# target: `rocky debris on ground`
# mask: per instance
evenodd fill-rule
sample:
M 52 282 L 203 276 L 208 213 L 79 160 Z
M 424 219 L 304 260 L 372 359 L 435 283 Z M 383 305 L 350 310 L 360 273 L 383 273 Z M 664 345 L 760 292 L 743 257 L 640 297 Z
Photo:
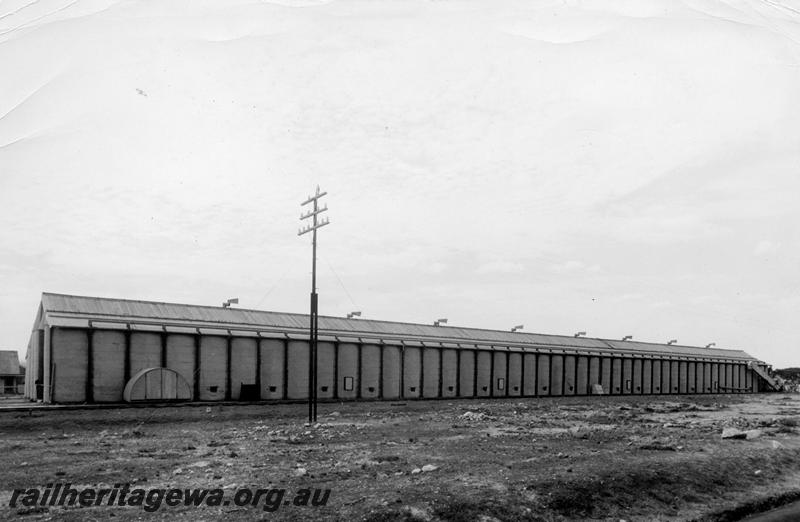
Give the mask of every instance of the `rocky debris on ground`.
M 432 464 L 426 464 L 421 467 L 413 468 L 410 473 L 413 475 L 429 472 L 437 471 L 440 467 Z
M 736 428 L 731 427 L 723 429 L 721 436 L 722 439 L 746 439 L 747 435 L 745 431 L 742 431 Z
M 470 421 L 478 421 L 487 419 L 488 416 L 485 413 L 477 411 L 467 411 L 459 416 L 460 419 Z
M 399 461 L 400 457 L 396 455 L 376 455 L 374 458 L 375 461 L 379 463 L 382 462 L 392 462 Z
M 401 520 L 429 521 L 433 518 L 431 514 L 427 511 L 414 506 L 403 506 L 402 513 L 405 517 Z
M 500 489 L 516 476 L 533 476 L 549 466 L 556 470 L 553 480 L 573 481 L 586 474 L 586 464 L 620 451 L 636 453 L 633 462 L 663 462 L 683 464 L 691 454 L 713 457 L 721 453 L 765 454 L 779 462 L 782 450 L 789 459 L 800 439 L 797 435 L 800 411 L 775 408 L 766 411 L 747 406 L 703 415 L 704 410 L 716 409 L 700 402 L 700 412 L 690 403 L 638 400 L 623 404 L 554 405 L 549 403 L 459 402 L 443 411 L 440 404 L 428 412 L 419 406 L 370 412 L 342 405 L 342 415 L 320 415 L 320 422 L 304 426 L 304 412 L 294 416 L 254 417 L 228 420 L 211 430 L 207 424 L 187 424 L 191 429 L 170 432 L 169 447 L 156 438 L 164 428 L 159 424 L 143 426 L 138 418 L 126 427 L 102 425 L 84 437 L 60 426 L 37 437 L 46 448 L 58 446 L 71 456 L 96 453 L 86 448 L 73 448 L 74 443 L 94 445 L 124 464 L 100 470 L 103 477 L 156 464 L 150 484 L 181 482 L 218 487 L 231 482 L 286 483 L 345 481 L 369 492 L 344 506 L 376 498 L 372 491 L 389 481 L 391 488 L 419 488 L 423 483 L 433 491 L 438 483 L 480 485 L 487 481 Z M 496 454 L 502 466 L 473 469 L 462 477 L 461 461 L 471 452 L 481 455 Z M 758 463 L 764 472 L 757 481 L 756 465 L 741 470 L 754 485 L 776 474 L 770 462 Z M 744 433 L 744 439 L 761 436 L 761 440 L 753 442 L 719 442 L 720 433 L 729 428 Z M 147 433 L 132 439 L 130 433 L 138 428 Z M 600 460 L 604 466 L 617 467 L 614 460 Z M 451 448 L 463 445 L 469 449 L 451 453 Z M 32 469 L 20 463 L 21 473 Z M 113 440 L 125 437 L 124 445 Z M 202 414 L 202 409 L 187 410 Z M 402 500 L 391 502 L 401 507 Z
M 660 451 L 677 451 L 676 447 L 668 444 L 652 443 L 654 444 L 646 444 L 639 446 L 639 449 L 645 450 Z
M 721 439 L 741 439 L 752 440 L 759 437 L 762 433 L 761 430 L 756 429 L 743 431 L 733 427 L 729 427 L 722 430 Z
M 666 401 L 661 402 L 652 402 L 643 407 L 643 411 L 651 413 L 674 413 L 678 412 L 717 411 L 727 408 L 727 405 L 719 403 L 703 404 Z

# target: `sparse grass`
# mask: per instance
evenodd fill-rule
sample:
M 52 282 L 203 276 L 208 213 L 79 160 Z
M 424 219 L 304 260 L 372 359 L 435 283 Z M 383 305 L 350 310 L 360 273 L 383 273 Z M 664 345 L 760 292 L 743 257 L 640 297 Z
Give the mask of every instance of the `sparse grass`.
M 792 491 L 784 494 L 771 496 L 767 498 L 745 504 L 732 509 L 706 515 L 695 520 L 694 522 L 735 522 L 756 513 L 761 513 L 777 507 L 796 502 L 800 500 L 800 491 Z
M 469 497 L 456 494 L 443 496 L 431 502 L 431 512 L 422 514 L 418 511 L 410 511 L 408 507 L 388 508 L 370 514 L 365 520 L 369 522 L 393 522 L 397 521 L 412 522 L 434 520 L 450 522 L 474 522 L 478 520 L 499 520 L 505 522 L 535 522 L 553 519 L 538 515 L 536 510 L 538 506 L 515 495 L 504 495 L 494 491 L 481 491 Z
M 503 521 L 514 522 L 527 522 L 541 520 L 534 516 L 532 509 L 517 500 L 510 502 L 495 498 L 492 494 L 485 495 L 477 495 L 477 498 L 451 498 L 435 506 L 433 512 L 436 517 L 451 522 L 472 522 L 478 520 L 482 517 L 492 517 Z
M 579 517 L 602 518 L 612 516 L 620 512 L 631 513 L 673 512 L 688 504 L 710 502 L 724 497 L 730 492 L 776 478 L 785 470 L 794 469 L 800 461 L 800 450 L 785 450 L 780 452 L 719 456 L 711 457 L 685 456 L 679 461 L 652 463 L 644 466 L 642 462 L 621 460 L 616 468 L 588 479 L 541 481 L 533 483 L 529 486 L 545 498 L 547 507 L 568 518 Z
M 364 522 L 427 522 L 428 518 L 419 516 L 406 509 L 390 510 L 387 509 L 371 513 L 364 518 Z

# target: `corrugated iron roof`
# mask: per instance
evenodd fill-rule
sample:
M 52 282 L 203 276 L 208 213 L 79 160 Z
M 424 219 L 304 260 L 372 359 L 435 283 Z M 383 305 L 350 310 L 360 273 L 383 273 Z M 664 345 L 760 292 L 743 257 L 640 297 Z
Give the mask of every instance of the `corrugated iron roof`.
M 676 355 L 694 355 L 699 353 L 706 354 L 711 357 L 743 357 L 749 359 L 754 359 L 744 352 L 739 350 L 732 350 L 713 348 L 697 347 L 678 345 L 672 345 L 629 341 L 607 340 L 606 342 L 615 349 L 624 351 L 628 350 L 645 351 Z
M 608 340 L 583 337 L 574 337 L 447 326 L 439 326 L 365 319 L 350 319 L 337 317 L 319 316 L 319 328 L 321 333 L 397 339 L 418 339 L 503 346 L 520 345 L 531 347 L 570 348 L 577 349 L 653 353 L 668 355 L 754 359 L 744 351 L 676 345 Z M 156 302 L 43 293 L 42 304 L 45 315 L 62 314 L 90 319 L 115 319 L 133 323 L 167 321 L 204 324 L 205 328 L 212 327 L 224 328 L 231 326 L 291 330 L 301 333 L 309 327 L 308 315 L 302 314 Z

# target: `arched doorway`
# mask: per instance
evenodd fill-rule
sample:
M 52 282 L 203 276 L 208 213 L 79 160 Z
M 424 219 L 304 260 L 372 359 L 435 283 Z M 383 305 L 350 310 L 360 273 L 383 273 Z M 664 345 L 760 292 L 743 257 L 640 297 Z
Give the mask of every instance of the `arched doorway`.
M 126 402 L 149 401 L 164 401 L 191 400 L 192 392 L 186 380 L 177 372 L 167 368 L 158 367 L 143 369 L 133 376 L 125 386 L 123 397 Z

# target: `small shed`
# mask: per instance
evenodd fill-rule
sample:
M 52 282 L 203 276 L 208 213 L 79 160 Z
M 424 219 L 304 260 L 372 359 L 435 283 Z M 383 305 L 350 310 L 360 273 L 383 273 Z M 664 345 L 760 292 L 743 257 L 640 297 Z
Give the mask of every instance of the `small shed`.
M 20 365 L 17 351 L 9 350 L 0 350 L 0 395 L 15 395 L 24 393 L 25 371 Z

